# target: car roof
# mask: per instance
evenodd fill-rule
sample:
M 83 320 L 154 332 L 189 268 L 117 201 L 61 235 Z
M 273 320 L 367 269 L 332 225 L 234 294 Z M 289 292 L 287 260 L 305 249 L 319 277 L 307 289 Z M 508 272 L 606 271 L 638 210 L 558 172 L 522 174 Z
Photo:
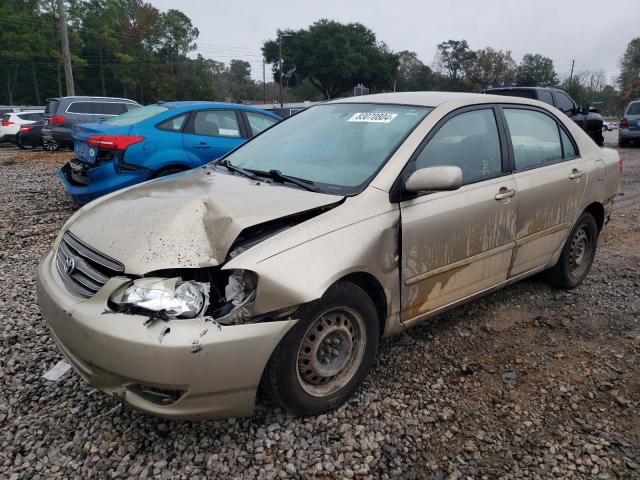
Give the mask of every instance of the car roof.
M 86 100 L 95 101 L 123 101 L 133 103 L 138 103 L 133 100 L 124 98 L 114 97 L 105 97 L 83 96 L 68 96 L 66 97 L 52 97 L 47 99 L 47 101 L 53 100 L 57 101 L 68 100 L 81 100 L 88 101 Z
M 513 103 L 533 105 L 540 105 L 541 102 L 521 97 L 508 97 L 496 95 L 474 93 L 452 92 L 427 91 L 423 92 L 406 92 L 373 94 L 361 96 L 344 98 L 330 101 L 325 103 L 374 103 L 404 105 L 432 107 L 437 107 L 442 104 L 453 101 L 472 104 L 479 103 Z
M 212 108 L 216 109 L 228 108 L 243 110 L 265 112 L 278 117 L 274 113 L 249 105 L 225 102 L 203 101 L 174 101 L 172 102 L 158 102 L 158 105 L 169 106 L 167 107 L 178 109 L 201 109 Z

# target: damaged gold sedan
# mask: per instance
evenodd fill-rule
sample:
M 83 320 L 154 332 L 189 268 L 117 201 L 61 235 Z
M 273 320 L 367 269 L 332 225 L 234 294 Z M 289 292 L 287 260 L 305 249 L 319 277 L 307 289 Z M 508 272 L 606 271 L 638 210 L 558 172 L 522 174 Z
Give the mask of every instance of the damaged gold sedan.
M 204 167 L 119 191 L 83 207 L 69 220 L 38 269 L 39 303 L 57 344 L 78 373 L 100 390 L 120 396 L 135 408 L 170 418 L 211 418 L 251 415 L 259 383 L 279 403 L 296 414 L 316 414 L 343 404 L 359 387 L 373 363 L 379 340 L 459 304 L 546 269 L 554 284 L 567 289 L 579 285 L 588 273 L 595 254 L 598 235 L 608 219 L 622 173 L 617 152 L 600 148 L 571 120 L 547 104 L 526 99 L 467 94 L 418 92 L 367 96 L 334 101 L 313 107 L 271 128 L 219 160 Z

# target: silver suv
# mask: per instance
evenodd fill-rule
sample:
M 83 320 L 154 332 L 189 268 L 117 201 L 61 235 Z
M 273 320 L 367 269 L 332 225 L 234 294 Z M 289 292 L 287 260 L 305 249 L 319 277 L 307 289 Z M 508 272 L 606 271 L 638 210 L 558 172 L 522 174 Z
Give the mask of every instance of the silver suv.
M 621 120 L 619 126 L 619 137 L 618 142 L 620 147 L 626 146 L 630 143 L 640 141 L 640 99 L 629 103 Z
M 51 98 L 47 100 L 44 116 L 44 123 L 42 133 L 45 146 L 54 147 L 64 146 L 69 148 L 73 148 L 72 129 L 73 125 L 80 124 L 97 123 L 142 106 L 133 100 L 120 98 L 106 97 L 72 96 L 67 97 Z

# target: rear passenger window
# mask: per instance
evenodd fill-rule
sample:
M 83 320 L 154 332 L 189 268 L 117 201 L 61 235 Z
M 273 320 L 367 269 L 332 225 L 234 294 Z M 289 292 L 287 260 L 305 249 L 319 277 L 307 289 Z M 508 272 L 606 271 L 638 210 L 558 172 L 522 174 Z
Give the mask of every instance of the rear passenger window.
M 557 108 L 566 114 L 571 114 L 574 107 L 574 105 L 570 98 L 565 94 L 561 92 L 556 91 L 555 93 Z
M 565 160 L 569 160 L 577 158 L 579 156 L 575 146 L 568 136 L 566 132 L 562 129 L 560 129 L 562 145 L 563 149 L 564 157 Z
M 562 160 L 562 150 L 558 126 L 555 120 L 543 113 L 532 110 L 505 108 L 504 113 L 506 118 L 514 153 L 516 170 L 524 170 L 558 162 Z
M 245 112 L 252 131 L 252 135 L 256 135 L 276 123 L 277 123 L 277 120 L 267 116 L 250 112 Z
M 200 111 L 195 113 L 195 119 L 193 123 L 193 133 L 198 135 L 213 136 L 240 137 L 240 132 L 235 111 Z
M 123 103 L 116 103 L 111 102 L 107 103 L 103 103 L 103 108 L 104 114 L 109 115 L 119 115 L 128 111 L 126 105 Z
M 553 100 L 551 92 L 550 92 L 546 90 L 541 90 L 539 93 L 539 100 L 548 104 L 552 106 L 554 106 Z
M 461 167 L 463 175 L 463 185 L 489 179 L 502 175 L 501 151 L 498 130 L 493 109 L 481 109 L 459 114 L 446 122 L 431 139 L 416 159 L 416 169 L 434 166 L 452 165 Z
M 162 130 L 176 132 L 180 132 L 188 114 L 183 114 L 164 121 L 156 126 Z
M 86 114 L 103 114 L 102 104 L 95 102 L 72 102 L 67 109 L 67 112 L 71 113 Z

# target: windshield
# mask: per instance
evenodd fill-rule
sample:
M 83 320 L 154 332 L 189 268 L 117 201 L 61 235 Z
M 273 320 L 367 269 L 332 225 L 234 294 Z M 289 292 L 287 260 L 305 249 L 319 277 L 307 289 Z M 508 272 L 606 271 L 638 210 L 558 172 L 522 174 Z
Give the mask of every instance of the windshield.
M 103 124 L 118 126 L 126 126 L 134 124 L 152 117 L 160 113 L 167 111 L 168 107 L 157 105 L 147 105 L 149 106 L 140 107 L 109 119 L 103 122 Z
M 404 139 L 432 109 L 425 107 L 354 103 L 350 103 L 317 105 L 297 114 L 271 128 L 225 157 L 228 162 L 249 171 L 264 172 L 275 170 L 284 175 L 315 183 L 323 191 L 330 193 L 355 194 L 362 190 Z

